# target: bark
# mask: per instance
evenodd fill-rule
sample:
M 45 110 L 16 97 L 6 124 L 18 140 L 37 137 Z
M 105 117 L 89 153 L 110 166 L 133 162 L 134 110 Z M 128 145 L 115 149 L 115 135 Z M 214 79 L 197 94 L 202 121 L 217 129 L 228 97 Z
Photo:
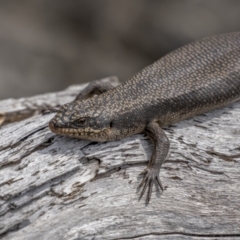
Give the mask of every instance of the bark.
M 168 127 L 165 131 L 171 143 L 170 153 L 161 170 L 160 177 L 165 189 L 162 193 L 154 187 L 151 201 L 149 205 L 145 205 L 145 199 L 138 200 L 139 195 L 137 187 L 141 179 L 139 174 L 146 166 L 147 162 L 150 158 L 153 146 L 147 137 L 141 134 L 117 141 L 102 143 L 95 143 L 81 140 L 58 136 L 48 130 L 48 123 L 54 114 L 44 115 L 39 114 L 40 110 L 46 106 L 53 106 L 71 101 L 75 96 L 85 85 L 78 85 L 61 92 L 46 94 L 28 98 L 4 100 L 0 102 L 0 109 L 3 125 L 0 129 L 0 233 L 3 239 L 19 240 L 24 239 L 171 239 L 240 239 L 240 132 L 239 128 L 240 110 L 240 102 L 235 103 L 227 107 L 189 119 Z M 114 78 L 105 81 L 113 81 L 117 84 Z

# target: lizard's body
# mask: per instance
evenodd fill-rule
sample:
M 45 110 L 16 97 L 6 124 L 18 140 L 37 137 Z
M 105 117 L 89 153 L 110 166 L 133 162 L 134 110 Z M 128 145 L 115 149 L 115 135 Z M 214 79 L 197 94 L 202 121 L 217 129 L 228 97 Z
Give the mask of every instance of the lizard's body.
M 99 86 L 93 84 L 73 102 L 63 106 L 55 117 L 50 123 L 51 130 L 59 134 L 97 141 L 108 141 L 118 139 L 141 132 L 145 132 L 152 140 L 155 144 L 155 148 L 147 169 L 145 177 L 140 185 L 144 185 L 141 196 L 148 186 L 149 189 L 148 194 L 148 202 L 150 200 L 152 184 L 156 179 L 162 189 L 162 186 L 158 177 L 159 171 L 162 163 L 166 158 L 169 147 L 169 141 L 160 127 L 170 124 L 195 115 L 227 104 L 240 99 L 240 32 L 210 37 L 187 45 L 172 52 L 151 65 L 145 68 L 123 84 L 115 88 Z M 90 97 L 91 92 L 95 92 L 100 95 Z

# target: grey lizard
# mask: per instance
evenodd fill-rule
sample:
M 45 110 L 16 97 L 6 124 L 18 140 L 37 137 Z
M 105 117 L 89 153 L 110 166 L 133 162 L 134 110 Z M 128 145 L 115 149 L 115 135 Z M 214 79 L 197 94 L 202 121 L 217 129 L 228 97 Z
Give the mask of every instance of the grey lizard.
M 94 141 L 110 141 L 124 138 L 131 135 L 144 132 L 152 141 L 154 145 L 154 149 L 151 158 L 147 167 L 144 171 L 144 176 L 140 184 L 141 191 L 140 198 L 148 188 L 147 199 L 147 204 L 150 200 L 154 181 L 155 180 L 163 191 L 163 187 L 159 178 L 159 174 L 161 166 L 167 156 L 169 149 L 169 141 L 162 129 L 162 127 L 190 117 L 225 105 L 240 99 L 240 32 L 226 34 L 209 37 L 186 45 L 170 53 L 151 65 L 146 67 L 124 83 L 114 88 L 110 84 L 102 83 L 99 81 L 92 82 L 77 96 L 76 100 L 62 106 L 54 118 L 50 121 L 49 126 L 52 131 L 57 134 Z

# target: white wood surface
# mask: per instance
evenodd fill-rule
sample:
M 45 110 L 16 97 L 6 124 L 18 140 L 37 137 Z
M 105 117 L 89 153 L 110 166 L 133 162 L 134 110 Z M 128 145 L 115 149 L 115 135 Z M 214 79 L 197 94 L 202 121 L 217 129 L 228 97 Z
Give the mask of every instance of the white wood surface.
M 164 192 L 159 192 L 154 188 L 150 204 L 146 206 L 144 198 L 139 201 L 139 194 L 136 189 L 141 179 L 139 173 L 144 169 L 151 154 L 152 144 L 145 135 L 141 134 L 117 141 L 105 143 L 96 143 L 54 135 L 48 128 L 48 123 L 54 114 L 44 115 L 38 114 L 40 109 L 46 105 L 51 106 L 71 101 L 74 97 L 85 85 L 71 87 L 60 93 L 53 93 L 15 100 L 11 99 L 0 102 L 0 109 L 3 125 L 0 130 L 0 238 L 11 240 L 42 239 L 182 239 L 240 239 L 240 103 L 235 103 L 227 107 L 186 120 L 165 129 L 171 144 L 169 157 L 161 169 L 160 177 L 165 188 Z M 24 120 L 15 122 L 20 116 L 24 116 Z M 110 80 L 116 83 L 116 78 Z

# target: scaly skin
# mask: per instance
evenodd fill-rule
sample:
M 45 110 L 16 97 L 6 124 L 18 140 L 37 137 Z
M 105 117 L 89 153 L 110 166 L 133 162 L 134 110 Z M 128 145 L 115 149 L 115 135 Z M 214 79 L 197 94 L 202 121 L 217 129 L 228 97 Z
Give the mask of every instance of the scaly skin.
M 102 84 L 98 81 L 91 83 L 73 102 L 63 105 L 49 124 L 50 129 L 57 134 L 95 141 L 110 141 L 120 139 L 135 134 L 145 132 L 153 142 L 155 147 L 150 161 L 144 173 L 145 175 L 140 185 L 142 188 L 141 197 L 148 188 L 147 203 L 150 201 L 153 183 L 155 180 L 163 191 L 163 188 L 159 178 L 160 168 L 166 157 L 169 149 L 169 142 L 161 127 L 181 120 L 225 105 L 236 100 L 240 99 L 240 32 L 227 34 L 210 37 L 187 45 L 172 52 L 151 65 L 145 68 L 123 84 L 115 88 L 107 84 Z

